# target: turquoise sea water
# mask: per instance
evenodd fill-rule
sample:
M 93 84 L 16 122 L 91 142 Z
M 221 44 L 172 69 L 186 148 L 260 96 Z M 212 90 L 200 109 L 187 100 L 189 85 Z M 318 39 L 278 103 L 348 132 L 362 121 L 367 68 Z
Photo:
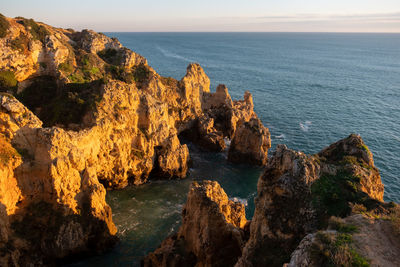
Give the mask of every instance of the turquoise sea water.
M 324 147 L 352 133 L 359 133 L 374 154 L 375 164 L 380 169 L 385 188 L 385 199 L 400 202 L 400 34 L 347 34 L 303 33 L 107 33 L 108 36 L 117 37 L 123 45 L 145 56 L 153 68 L 162 75 L 179 79 L 185 74 L 187 65 L 191 62 L 199 62 L 211 80 L 212 92 L 219 83 L 226 84 L 232 97 L 236 99 L 242 98 L 246 89 L 253 94 L 256 112 L 271 132 L 273 150 L 278 143 L 285 143 L 291 148 L 308 153 L 316 153 Z M 247 214 L 250 219 L 254 209 L 253 200 L 256 193 L 256 185 L 261 169 L 243 165 L 238 166 L 227 163 L 225 154 L 205 153 L 190 145 L 193 164 L 188 179 L 180 181 L 156 181 L 137 187 L 132 187 L 119 191 L 108 192 L 107 199 L 113 210 L 113 218 L 119 230 L 120 244 L 110 253 L 81 262 L 76 265 L 110 265 L 137 266 L 142 256 L 156 248 L 164 238 L 178 229 L 180 222 L 180 212 L 185 201 L 188 188 L 192 180 L 212 179 L 219 181 L 229 196 L 247 203 Z

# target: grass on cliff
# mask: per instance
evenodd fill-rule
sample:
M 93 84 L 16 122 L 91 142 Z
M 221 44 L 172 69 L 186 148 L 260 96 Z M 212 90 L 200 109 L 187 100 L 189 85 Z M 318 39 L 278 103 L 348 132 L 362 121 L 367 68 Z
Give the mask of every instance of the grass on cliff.
M 14 92 L 16 91 L 18 82 L 15 77 L 14 72 L 10 71 L 2 70 L 4 71 L 0 71 L 0 91 L 3 92 L 10 91 Z
M 148 69 L 148 67 L 143 64 L 140 64 L 129 69 L 128 69 L 121 65 L 123 58 L 123 51 L 114 49 L 113 48 L 109 48 L 98 52 L 97 55 L 107 63 L 106 70 L 111 76 L 111 78 L 126 82 L 127 83 L 131 83 L 135 82 L 139 86 L 143 83 L 148 80 L 150 72 Z
M 321 176 L 311 187 L 312 199 L 313 206 L 317 210 L 318 214 L 321 218 L 323 223 L 326 223 L 327 219 L 332 216 L 340 217 L 344 217 L 350 214 L 352 210 L 350 203 L 361 204 L 368 208 L 372 207 L 377 201 L 371 198 L 364 192 L 360 188 L 360 178 L 351 174 L 351 173 L 345 171 L 341 171 L 334 175 L 330 175 L 326 174 Z
M 321 232 L 321 231 L 316 233 L 315 239 L 309 251 L 313 262 L 319 266 L 342 266 L 365 267 L 370 266 L 369 261 L 358 253 L 352 246 L 353 241 L 351 233 L 347 233 L 339 232 L 333 233 Z
M 18 17 L 17 20 L 17 22 L 25 27 L 31 34 L 33 38 L 33 39 L 41 41 L 43 44 L 45 41 L 45 37 L 50 34 L 48 30 L 47 30 L 45 26 L 37 24 L 33 19 L 28 19 L 20 17 Z
M 46 127 L 57 125 L 62 125 L 67 126 L 70 124 L 79 124 L 82 122 L 83 116 L 89 112 L 94 112 L 98 103 L 101 99 L 101 87 L 104 82 L 100 79 L 95 81 L 83 83 L 71 83 L 59 86 L 54 78 L 49 76 L 43 76 L 38 78 L 21 93 L 16 96 L 19 100 L 31 110 L 35 112 L 37 116 L 41 119 Z
M 8 30 L 10 26 L 10 24 L 4 15 L 0 14 L 0 38 L 4 38 L 7 34 Z
M 113 65 L 118 65 L 120 64 L 122 59 L 122 55 L 121 52 L 115 49 L 111 48 L 107 48 L 97 53 L 99 57 L 103 59 L 106 63 Z
M 20 34 L 20 35 L 12 40 L 11 39 L 10 46 L 13 50 L 17 50 L 23 53 L 24 53 L 28 50 L 29 44 L 29 40 L 27 36 L 25 34 L 21 33 Z

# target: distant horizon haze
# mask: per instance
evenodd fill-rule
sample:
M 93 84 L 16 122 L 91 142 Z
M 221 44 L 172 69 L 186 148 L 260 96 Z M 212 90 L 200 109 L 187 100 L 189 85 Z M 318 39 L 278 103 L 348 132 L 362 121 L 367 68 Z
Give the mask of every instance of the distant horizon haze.
M 282 0 L 278 2 L 270 0 L 254 0 L 250 1 L 232 0 L 205 0 L 201 2 L 177 0 L 164 1 L 160 0 L 154 0 L 150 3 L 142 1 L 116 0 L 112 1 L 100 0 L 96 1 L 92 0 L 83 1 L 71 0 L 67 2 L 61 1 L 40 0 L 36 1 L 22 0 L 0 0 L 1 5 L 0 13 L 8 17 L 20 16 L 34 19 L 53 26 L 64 28 L 72 28 L 76 30 L 87 29 L 103 32 L 321 32 L 348 33 L 400 33 L 400 0 L 354 0 L 350 1 L 338 0 L 334 2 L 325 0 L 310 0 L 306 2 L 299 0 Z

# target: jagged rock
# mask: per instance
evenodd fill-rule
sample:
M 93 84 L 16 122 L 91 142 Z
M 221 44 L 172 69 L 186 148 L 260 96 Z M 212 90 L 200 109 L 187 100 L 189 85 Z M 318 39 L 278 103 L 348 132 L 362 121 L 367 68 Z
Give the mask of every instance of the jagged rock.
M 188 198 L 182 213 L 182 217 L 183 221 L 178 233 L 166 239 L 157 250 L 147 256 L 143 261 L 142 265 L 147 266 L 233 266 L 237 259 L 241 253 L 241 249 L 245 241 L 245 234 L 243 229 L 246 224 L 244 205 L 240 203 L 236 203 L 230 200 L 217 182 L 207 181 L 201 183 L 193 182 L 189 191 Z
M 263 165 L 267 162 L 268 156 L 268 150 L 271 146 L 270 134 L 268 129 L 264 127 L 260 120 L 256 118 L 252 118 L 250 121 L 242 123 L 237 129 L 231 143 L 228 154 L 228 159 L 232 162 L 246 162 L 252 164 L 259 165 Z
M 269 160 L 265 170 L 258 183 L 255 213 L 250 225 L 250 237 L 243 251 L 243 255 L 238 261 L 237 266 L 259 266 L 263 265 L 278 266 L 285 262 L 303 237 L 326 224 L 327 219 L 332 215 L 343 217 L 351 214 L 351 203 L 357 203 L 372 207 L 382 200 L 383 189 L 378 170 L 373 166 L 372 155 L 367 158 L 363 151 L 367 149 L 360 136 L 355 135 L 350 136 L 332 145 L 315 156 L 308 156 L 300 152 L 296 152 L 283 145 L 278 145 L 273 157 Z M 376 186 L 364 186 L 374 184 Z
M 110 208 L 105 201 L 105 189 L 98 181 L 96 174 L 92 168 L 79 166 L 79 154 L 72 155 L 64 152 L 72 146 L 64 131 L 56 128 L 48 129 L 40 128 L 41 122 L 17 101 L 12 97 L 4 95 L 1 100 L 1 125 L 6 129 L 8 150 L 13 152 L 8 165 L 1 166 L 1 173 L 0 190 L 7 190 L 0 197 L 2 209 L 3 221 L 8 228 L 2 228 L 2 234 L 6 233 L 7 238 L 0 241 L 0 246 L 8 248 L 11 252 L 1 256 L 3 261 L 14 261 L 18 266 L 30 262 L 40 262 L 44 257 L 49 263 L 58 258 L 62 258 L 77 253 L 103 251 L 116 241 L 116 228 L 112 221 Z M 20 152 L 22 157 L 11 146 L 10 141 Z M 10 255 L 14 255 L 11 260 Z
M 147 64 L 146 59 L 124 47 L 116 39 L 88 30 L 80 32 L 55 28 L 48 25 L 19 17 L 14 19 L 5 18 L 10 25 L 0 42 L 0 91 L 9 92 L 0 94 L 0 133 L 21 155 L 14 165 L 5 167 L 1 171 L 7 179 L 0 179 L 0 191 L 5 193 L 0 197 L 1 233 L 4 238 L 0 245 L 7 253 L 0 258 L 21 266 L 30 261 L 39 264 L 50 264 L 57 259 L 87 252 L 102 251 L 114 243 L 116 230 L 111 218 L 111 210 L 105 201 L 105 188 L 122 188 L 130 183 L 137 185 L 147 181 L 151 173 L 160 178 L 185 178 L 188 167 L 187 163 L 189 158 L 187 146 L 180 143 L 178 137 L 183 131 L 192 130 L 197 132 L 196 138 L 216 150 L 221 150 L 225 147 L 224 138 L 232 138 L 238 125 L 256 117 L 251 96 L 247 91 L 243 101 L 233 101 L 224 85 L 218 87 L 216 93 L 209 93 L 210 80 L 198 64 L 193 63 L 188 66 L 186 75 L 179 81 L 161 76 Z M 231 246 L 235 254 L 240 252 L 238 241 L 242 246 L 243 206 L 229 202 L 225 196 L 218 205 L 225 207 L 223 214 L 215 211 L 213 218 L 219 218 L 218 228 L 225 236 L 220 240 L 204 236 L 213 242 L 232 242 Z M 193 253 L 202 261 L 213 261 L 196 248 Z M 203 223 L 213 223 L 205 218 Z
M 207 150 L 212 151 L 217 151 L 215 152 L 223 151 L 226 147 L 223 134 L 219 131 L 215 129 L 214 124 L 214 119 L 207 116 L 201 116 L 198 120 L 191 134 L 190 139 L 195 141 L 199 146 Z
M 186 174 L 188 166 L 187 164 L 189 160 L 189 151 L 186 145 L 181 145 L 177 136 L 175 135 L 167 140 L 165 145 L 157 152 L 158 156 L 156 166 L 154 170 L 156 174 L 161 175 L 161 177 L 172 178 L 176 177 L 180 178 L 184 178 Z

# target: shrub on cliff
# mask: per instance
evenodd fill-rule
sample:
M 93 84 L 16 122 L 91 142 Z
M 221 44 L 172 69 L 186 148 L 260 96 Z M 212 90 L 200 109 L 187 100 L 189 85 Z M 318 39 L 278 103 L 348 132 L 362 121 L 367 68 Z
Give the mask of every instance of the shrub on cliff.
M 33 19 L 19 18 L 18 18 L 17 22 L 24 26 L 31 34 L 34 40 L 39 40 L 43 43 L 44 43 L 45 37 L 50 34 L 46 28 L 45 26 L 37 24 Z
M 103 59 L 106 63 L 114 65 L 119 65 L 121 60 L 121 56 L 120 52 L 115 49 L 111 48 L 107 48 L 97 53 L 99 57 Z
M 0 71 L 0 91 L 7 91 L 12 90 L 13 92 L 16 88 L 18 82 L 17 81 L 15 77 L 14 72 L 10 71 Z
M 96 102 L 99 102 L 101 98 L 100 91 L 103 80 L 98 80 L 91 82 L 75 83 L 71 83 L 59 86 L 54 78 L 49 76 L 43 76 L 39 77 L 21 93 L 17 95 L 18 99 L 31 110 L 38 110 L 38 116 L 43 122 L 45 126 L 53 126 L 57 124 L 61 124 L 67 126 L 72 123 L 79 124 L 86 113 L 95 109 L 96 107 Z
M 11 39 L 10 45 L 13 50 L 18 50 L 22 52 L 25 52 L 28 48 L 29 44 L 29 40 L 27 36 L 25 34 L 21 33 L 19 36 L 12 40 Z
M 0 16 L 0 38 L 1 38 L 5 37 L 8 31 L 8 29 L 10 25 L 6 18 L 1 13 Z

